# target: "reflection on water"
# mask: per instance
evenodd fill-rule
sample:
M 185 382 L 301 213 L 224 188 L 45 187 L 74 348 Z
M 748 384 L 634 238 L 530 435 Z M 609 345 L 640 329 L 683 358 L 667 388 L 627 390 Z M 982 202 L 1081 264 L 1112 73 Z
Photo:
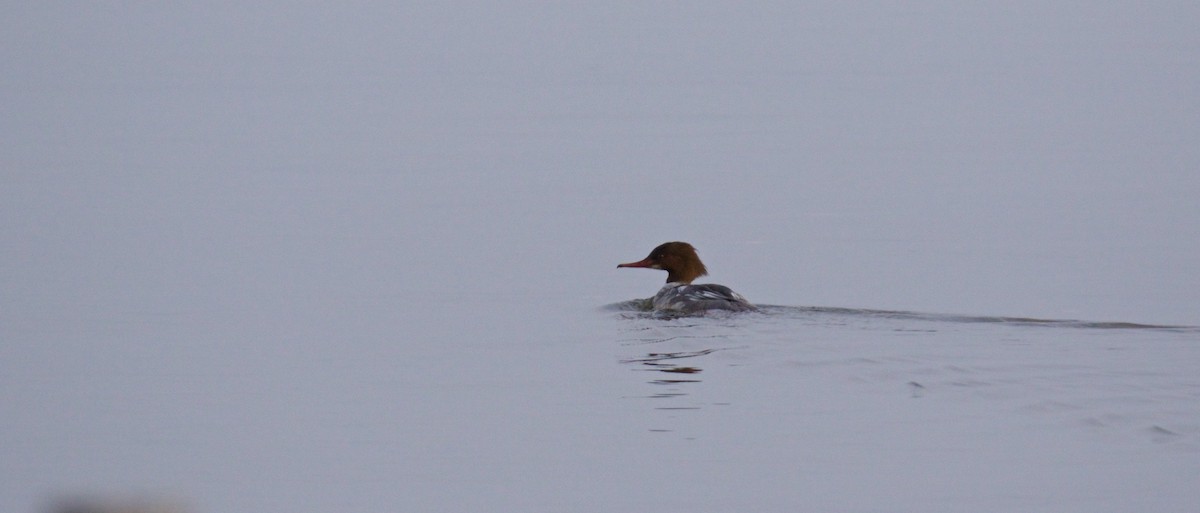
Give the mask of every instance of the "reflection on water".
M 629 301 L 606 307 L 620 312 L 619 317 L 632 322 L 622 328 L 624 335 L 619 339 L 622 346 L 642 350 L 655 349 L 620 359 L 620 363 L 633 366 L 631 370 L 656 373 L 658 377 L 645 381 L 653 388 L 647 395 L 627 396 L 632 399 L 654 399 L 650 406 L 651 410 L 669 413 L 699 410 L 707 406 L 729 403 L 707 403 L 691 397 L 703 381 L 699 377 L 703 370 L 698 361 L 716 352 L 745 348 L 745 344 L 737 345 L 729 343 L 737 336 L 741 325 L 737 312 L 719 311 L 699 316 L 661 316 L 645 310 L 647 305 L 637 301 Z M 676 430 L 656 426 L 647 429 L 652 432 L 672 432 Z M 657 372 L 688 377 L 665 378 Z M 662 347 L 670 345 L 679 349 L 665 352 Z M 655 422 L 670 422 L 669 417 Z
M 644 357 L 625 359 L 620 362 L 630 364 L 635 363 L 642 365 L 634 370 L 678 374 L 699 374 L 703 369 L 692 366 L 681 366 L 671 362 L 673 360 L 697 357 L 711 353 L 717 349 L 705 349 L 707 350 L 664 353 L 650 353 Z M 687 395 L 681 387 L 689 384 L 700 383 L 700 379 L 654 379 L 647 382 L 649 384 L 667 388 L 643 397 L 654 399 L 679 398 Z M 659 407 L 655 409 L 698 409 L 698 407 Z
M 706 355 L 718 350 L 716 349 L 704 349 L 706 350 L 663 353 L 649 353 L 646 357 L 622 360 L 622 363 L 634 363 L 639 362 L 649 364 L 661 365 L 659 361 L 688 358 Z M 671 339 L 663 339 L 665 341 Z
M 667 414 L 647 417 L 650 432 L 693 432 L 707 416 L 668 413 L 731 404 L 747 383 L 757 382 L 770 388 L 781 382 L 798 382 L 814 376 L 845 383 L 847 387 L 880 387 L 871 392 L 906 400 L 934 401 L 969 396 L 976 400 L 1013 401 L 1015 413 L 1065 414 L 1072 423 L 1094 426 L 1124 425 L 1107 418 L 1106 407 L 1127 401 L 1131 390 L 1150 407 L 1136 413 L 1151 421 L 1142 429 L 1156 441 L 1192 440 L 1197 431 L 1192 427 L 1171 426 L 1152 406 L 1156 402 L 1176 404 L 1180 384 L 1194 388 L 1193 382 L 1154 369 L 1137 371 L 1136 362 L 1121 358 L 1119 353 L 1140 346 L 1139 341 L 1196 342 L 1200 327 L 1191 326 L 932 313 L 870 309 L 760 305 L 759 312 L 709 312 L 705 315 L 661 317 L 647 311 L 635 300 L 606 306 L 618 323 L 617 341 L 626 353 L 618 361 L 635 372 L 654 372 L 645 382 L 649 392 L 624 397 L 651 401 L 643 406 Z M 1161 393 L 1148 381 L 1154 375 L 1163 382 Z M 1123 418 L 1130 417 L 1127 407 L 1112 406 Z M 734 367 L 755 368 L 753 375 L 735 371 Z M 1073 396 L 1080 389 L 1088 390 L 1087 398 Z M 733 403 L 753 402 L 744 395 Z M 763 375 L 774 375 L 776 380 L 760 380 Z M 1066 360 L 1056 359 L 1069 352 L 1073 356 Z

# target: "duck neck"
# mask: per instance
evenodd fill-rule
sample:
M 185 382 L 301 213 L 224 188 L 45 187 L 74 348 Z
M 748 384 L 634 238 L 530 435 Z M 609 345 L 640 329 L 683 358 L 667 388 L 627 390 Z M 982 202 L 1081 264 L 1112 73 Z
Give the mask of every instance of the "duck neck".
M 695 278 L 686 278 L 678 271 L 673 271 L 669 272 L 666 282 L 671 283 L 690 284 Z
M 707 274 L 702 263 L 698 266 L 689 266 L 677 269 L 668 269 L 667 283 L 673 283 L 690 284 L 694 280 L 699 277 Z

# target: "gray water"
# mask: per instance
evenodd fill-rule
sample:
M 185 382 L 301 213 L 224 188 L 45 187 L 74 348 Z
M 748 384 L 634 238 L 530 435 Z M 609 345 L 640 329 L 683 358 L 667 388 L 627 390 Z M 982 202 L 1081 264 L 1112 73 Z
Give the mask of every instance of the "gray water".
M 67 4 L 12 5 L 0 12 L 0 413 L 0 511 L 41 512 L 61 496 L 166 497 L 196 511 L 924 511 L 1194 511 L 1198 478 L 1200 296 L 1199 43 L 1192 4 L 795 4 L 654 6 L 635 2 L 588 6 L 468 3 L 440 6 L 238 4 L 150 7 Z M 759 313 L 664 320 L 610 306 L 655 293 L 663 273 L 615 267 L 670 239 L 694 243 L 716 281 L 767 307 Z

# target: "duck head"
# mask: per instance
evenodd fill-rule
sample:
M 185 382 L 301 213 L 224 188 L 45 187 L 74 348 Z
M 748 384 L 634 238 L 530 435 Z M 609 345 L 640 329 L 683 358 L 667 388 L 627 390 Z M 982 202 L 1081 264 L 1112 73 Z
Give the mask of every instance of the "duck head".
M 699 258 L 694 247 L 686 242 L 667 242 L 656 247 L 645 259 L 635 262 L 619 264 L 617 268 L 647 268 L 664 270 L 668 271 L 667 282 L 671 283 L 675 282 L 688 284 L 697 278 L 708 274 L 706 268 Z

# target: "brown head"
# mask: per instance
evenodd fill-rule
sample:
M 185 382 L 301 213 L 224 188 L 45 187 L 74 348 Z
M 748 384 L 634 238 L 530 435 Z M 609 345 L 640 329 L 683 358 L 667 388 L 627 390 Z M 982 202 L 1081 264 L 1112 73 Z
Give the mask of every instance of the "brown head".
M 658 246 L 642 261 L 620 264 L 616 267 L 646 268 L 659 269 L 668 271 L 667 282 L 691 283 L 696 278 L 707 275 L 707 270 L 699 258 L 694 247 L 684 242 L 668 242 Z

